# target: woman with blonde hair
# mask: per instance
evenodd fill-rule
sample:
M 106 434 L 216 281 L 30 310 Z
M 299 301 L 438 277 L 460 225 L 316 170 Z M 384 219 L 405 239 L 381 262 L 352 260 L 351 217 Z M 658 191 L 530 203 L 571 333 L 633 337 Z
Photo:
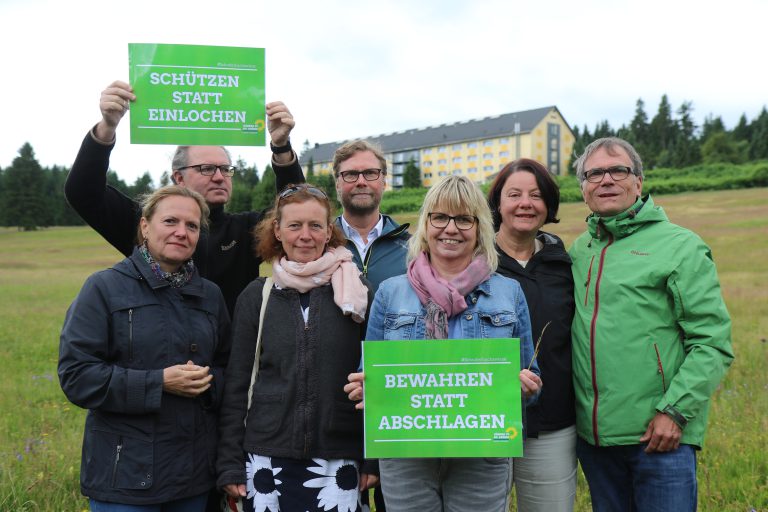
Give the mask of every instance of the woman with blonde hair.
M 85 423 L 80 480 L 82 493 L 89 498 L 92 511 L 151 512 L 204 511 L 209 490 L 214 487 L 218 410 L 223 391 L 223 370 L 229 355 L 229 317 L 223 295 L 216 285 L 200 276 L 192 258 L 202 229 L 207 223 L 208 208 L 202 196 L 187 188 L 167 185 L 144 199 L 137 244 L 131 256 L 108 269 L 90 276 L 67 312 L 61 334 L 58 372 L 62 388 L 68 399 L 88 411 Z
M 385 280 L 377 291 L 371 310 L 366 340 L 520 338 L 520 363 L 524 369 L 532 362 L 531 370 L 522 369 L 519 375 L 521 389 L 527 403 L 534 401 L 542 385 L 533 356 L 533 349 L 527 305 L 519 283 L 495 273 L 497 259 L 491 215 L 484 197 L 478 188 L 464 176 L 450 176 L 432 187 L 426 195 L 416 230 L 409 245 L 407 274 Z M 428 459 L 380 459 L 381 482 L 388 510 L 417 512 L 459 510 L 506 511 L 511 483 L 511 458 L 432 458 Z M 361 400 L 364 374 L 352 374 L 345 389 L 351 400 Z

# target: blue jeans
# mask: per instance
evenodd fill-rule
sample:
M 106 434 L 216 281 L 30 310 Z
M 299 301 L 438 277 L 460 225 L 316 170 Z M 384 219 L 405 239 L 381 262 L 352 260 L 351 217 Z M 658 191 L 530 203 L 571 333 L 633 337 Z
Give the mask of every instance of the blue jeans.
M 198 495 L 160 504 L 146 505 L 136 505 L 122 504 L 89 499 L 91 512 L 196 512 L 205 512 L 209 492 Z
M 648 512 L 675 511 L 680 512 L 695 511 L 697 507 L 696 455 L 693 446 L 681 444 L 677 450 L 660 453 L 644 453 L 645 444 L 604 447 L 596 448 L 579 437 L 577 441 L 576 452 L 589 486 L 594 512 Z

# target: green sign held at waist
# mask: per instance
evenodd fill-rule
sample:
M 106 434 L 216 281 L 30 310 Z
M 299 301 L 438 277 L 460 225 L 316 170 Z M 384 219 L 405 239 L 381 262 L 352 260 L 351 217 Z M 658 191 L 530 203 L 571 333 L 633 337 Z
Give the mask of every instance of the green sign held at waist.
M 363 342 L 365 419 L 365 458 L 456 457 L 505 457 L 522 456 L 522 429 L 519 339 L 485 339 L 479 340 L 454 339 L 448 340 L 369 341 Z
M 138 99 L 130 106 L 131 143 L 189 145 L 226 145 L 265 146 L 264 48 L 254 48 L 155 44 L 129 44 L 129 68 L 130 82 Z

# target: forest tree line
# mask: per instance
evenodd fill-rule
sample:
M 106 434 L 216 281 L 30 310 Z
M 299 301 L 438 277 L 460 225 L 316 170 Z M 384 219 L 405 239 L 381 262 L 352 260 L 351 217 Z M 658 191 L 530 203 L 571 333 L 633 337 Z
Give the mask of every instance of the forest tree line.
M 607 121 L 600 122 L 591 131 L 586 125 L 573 127 L 575 139 L 572 161 L 581 154 L 588 143 L 597 138 L 611 136 L 624 138 L 634 145 L 643 159 L 646 170 L 692 168 L 679 176 L 688 176 L 680 184 L 663 190 L 684 191 L 693 174 L 709 172 L 701 164 L 717 164 L 721 175 L 728 170 L 721 165 L 732 165 L 735 173 L 739 164 L 768 160 L 768 112 L 765 108 L 751 121 L 743 113 L 735 127 L 728 129 L 720 116 L 708 115 L 700 127 L 693 120 L 693 104 L 686 100 L 674 111 L 665 94 L 661 99 L 656 114 L 649 120 L 643 99 L 637 99 L 634 118 L 615 130 Z M 42 167 L 36 159 L 31 144 L 25 143 L 10 166 L 0 170 L 0 225 L 29 230 L 40 227 L 83 224 L 82 220 L 69 206 L 64 197 L 64 185 L 69 169 L 62 166 Z M 239 169 L 233 181 L 232 195 L 227 210 L 233 212 L 265 209 L 273 203 L 275 195 L 275 177 L 271 166 L 267 165 L 261 177 L 256 166 L 240 161 L 234 163 Z M 129 197 L 136 198 L 153 190 L 156 185 L 147 171 L 129 185 L 110 169 L 106 182 Z M 307 180 L 333 192 L 335 180 L 329 175 L 314 175 L 311 164 Z M 751 176 L 742 180 L 742 186 L 764 186 L 761 170 L 757 176 L 750 168 L 743 171 Z M 419 169 L 410 161 L 406 185 L 418 184 Z M 172 181 L 167 171 L 160 176 L 157 186 L 167 185 Z

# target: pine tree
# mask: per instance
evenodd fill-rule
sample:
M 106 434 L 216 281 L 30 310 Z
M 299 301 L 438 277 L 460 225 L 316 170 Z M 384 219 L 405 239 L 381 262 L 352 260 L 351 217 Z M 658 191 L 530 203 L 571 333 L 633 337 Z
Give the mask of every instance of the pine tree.
M 254 187 L 251 198 L 251 209 L 257 211 L 265 209 L 273 206 L 275 198 L 275 188 L 276 178 L 272 167 L 268 164 L 265 169 L 258 186 Z
M 700 149 L 696 135 L 696 131 L 697 127 L 692 117 L 693 108 L 691 102 L 687 101 L 682 104 L 677 112 L 679 117 L 676 121 L 677 127 L 677 132 L 671 154 L 671 164 L 675 167 L 684 167 L 696 164 L 701 161 L 701 156 Z
M 676 125 L 672 118 L 672 110 L 666 94 L 663 94 L 661 99 L 657 113 L 651 121 L 649 128 L 648 150 L 649 154 L 644 159 L 648 168 L 652 168 L 661 165 L 668 165 L 671 159 L 670 155 L 676 134 Z
M 700 139 L 702 143 L 709 139 L 713 134 L 727 131 L 726 130 L 724 124 L 720 116 L 714 118 L 712 114 L 705 117 L 704 122 L 702 128 Z
M 742 113 L 738 123 L 732 132 L 733 140 L 743 140 L 750 141 L 751 135 L 751 126 L 748 122 L 745 113 Z
M 406 165 L 403 176 L 403 184 L 404 188 L 419 188 L 422 186 L 421 173 L 420 168 L 416 164 L 413 158 L 411 158 Z
M 749 145 L 749 157 L 755 160 L 764 159 L 768 159 L 768 112 L 764 106 L 758 117 L 751 123 L 750 127 L 751 135 Z
M 51 203 L 45 196 L 45 175 L 40 165 L 35 158 L 33 148 L 29 143 L 25 143 L 19 150 L 19 156 L 14 159 L 11 166 L 4 171 L 2 206 L 4 213 L 4 223 L 8 226 L 17 226 L 21 230 L 28 231 L 49 225 L 48 219 L 52 216 L 49 210 Z
M 145 173 L 137 178 L 136 179 L 133 185 L 129 187 L 129 197 L 136 199 L 140 197 L 150 193 L 154 190 L 153 181 L 148 171 L 145 171 Z

